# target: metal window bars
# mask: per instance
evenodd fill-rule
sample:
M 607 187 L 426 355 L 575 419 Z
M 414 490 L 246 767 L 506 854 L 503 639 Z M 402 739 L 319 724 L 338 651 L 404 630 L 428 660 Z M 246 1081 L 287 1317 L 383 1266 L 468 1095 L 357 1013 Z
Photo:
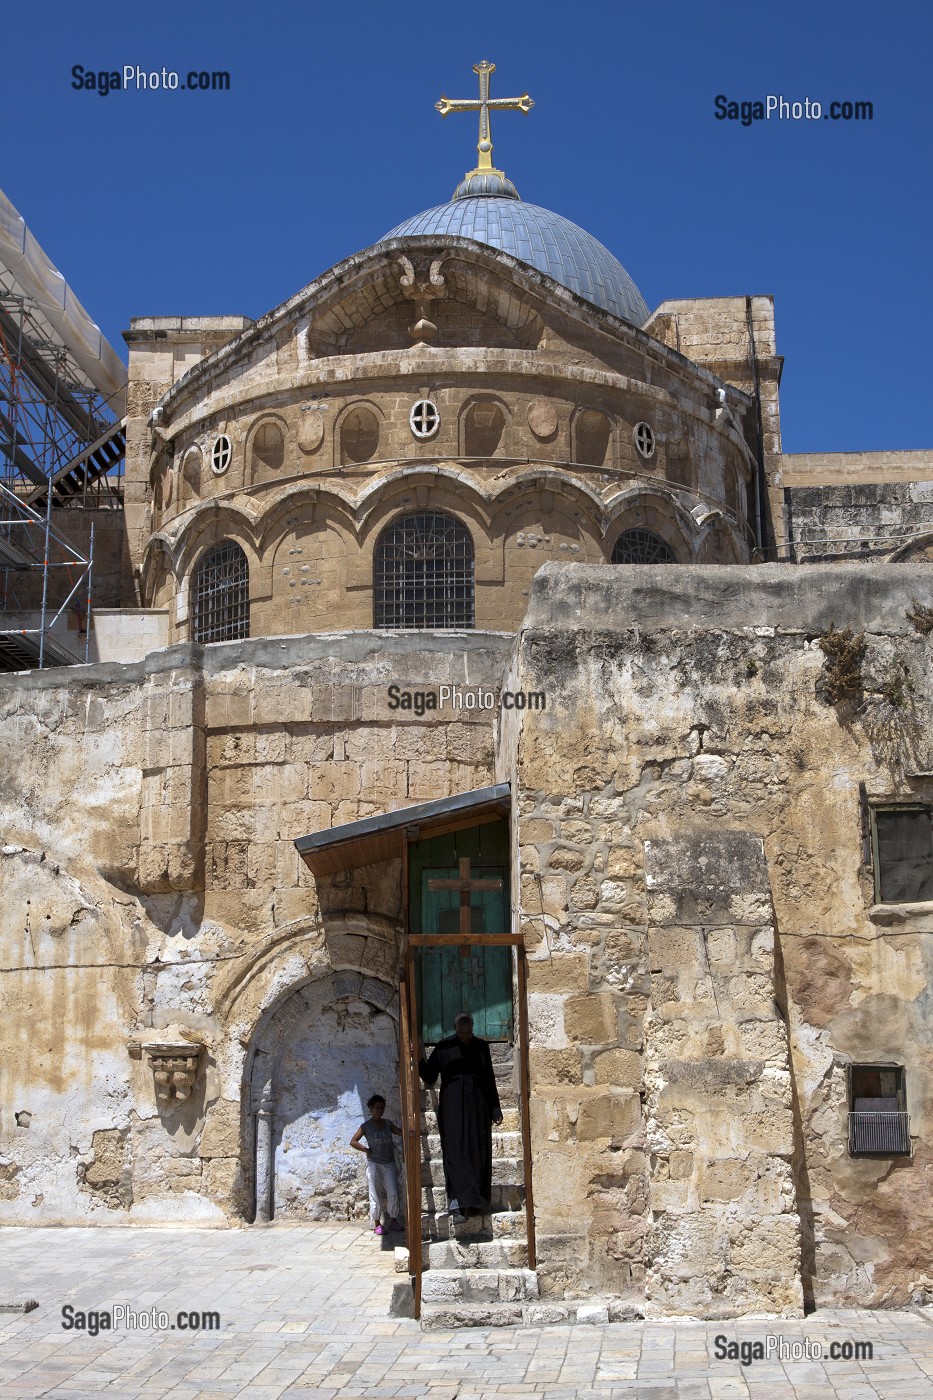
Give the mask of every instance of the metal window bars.
M 440 512 L 420 512 L 401 517 L 385 529 L 377 546 L 375 569 L 375 627 L 381 629 L 471 629 L 475 625 L 474 594 L 474 547 L 469 531 L 458 519 Z
M 227 540 L 215 546 L 204 555 L 196 568 L 193 581 L 194 601 L 194 641 L 200 643 L 241 639 L 249 637 L 249 568 L 245 553 L 235 541 Z
M 904 1111 L 862 1111 L 849 1111 L 848 1151 L 851 1156 L 872 1154 L 889 1156 L 898 1155 L 910 1155 L 911 1149 L 910 1130 L 910 1114 Z
M 641 528 L 625 531 L 616 542 L 611 555 L 611 563 L 616 564 L 671 564 L 676 562 L 674 555 L 669 546 L 656 534 Z

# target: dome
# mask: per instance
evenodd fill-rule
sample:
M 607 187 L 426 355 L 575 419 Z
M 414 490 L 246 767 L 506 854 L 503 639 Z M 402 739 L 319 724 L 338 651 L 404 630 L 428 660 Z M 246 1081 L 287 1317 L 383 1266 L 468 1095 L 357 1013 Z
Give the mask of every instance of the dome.
M 649 316 L 648 307 L 626 270 L 598 240 L 565 217 L 519 199 L 513 193 L 461 195 L 457 198 L 410 218 L 386 234 L 381 242 L 397 238 L 438 235 L 462 237 L 493 246 L 535 267 L 582 298 L 608 312 L 640 327 Z

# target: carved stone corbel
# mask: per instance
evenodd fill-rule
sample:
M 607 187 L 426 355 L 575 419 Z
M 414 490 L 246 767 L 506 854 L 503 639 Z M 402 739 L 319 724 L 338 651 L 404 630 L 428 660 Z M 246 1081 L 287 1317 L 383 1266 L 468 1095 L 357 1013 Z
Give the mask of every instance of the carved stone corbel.
M 196 1080 L 203 1046 L 195 1042 L 177 1041 L 147 1042 L 143 1047 L 149 1058 L 153 1072 L 157 1104 L 161 1107 L 169 1107 L 174 1102 L 182 1103 L 189 1099 Z
M 446 254 L 442 254 L 431 261 L 426 277 L 418 273 L 410 259 L 403 255 L 398 258 L 398 264 L 402 271 L 400 286 L 404 296 L 415 303 L 416 319 L 409 332 L 416 344 L 429 344 L 437 337 L 438 327 L 428 316 L 431 302 L 447 296 L 446 282 L 440 270 Z

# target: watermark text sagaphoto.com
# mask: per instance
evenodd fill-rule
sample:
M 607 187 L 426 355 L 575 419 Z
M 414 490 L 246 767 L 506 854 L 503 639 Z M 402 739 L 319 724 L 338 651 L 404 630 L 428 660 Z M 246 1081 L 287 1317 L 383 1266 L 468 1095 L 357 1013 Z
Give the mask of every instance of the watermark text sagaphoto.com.
M 520 710 L 544 710 L 546 706 L 546 692 L 497 690 L 486 688 L 467 689 L 457 685 L 442 685 L 434 689 L 414 690 L 404 689 L 396 683 L 387 688 L 389 711 L 410 711 L 419 717 L 430 711 L 450 708 L 456 710 L 492 710 L 496 708 Z
M 153 1308 L 136 1311 L 124 1302 L 105 1309 L 81 1310 L 67 1304 L 61 1308 L 63 1330 L 87 1332 L 91 1336 L 97 1336 L 101 1331 L 114 1330 L 164 1331 L 173 1330 L 194 1332 L 220 1330 L 220 1313 L 215 1310 L 181 1310 L 172 1316 L 166 1311 Z
M 766 1334 L 764 1338 L 755 1340 L 730 1338 L 724 1334 L 714 1336 L 714 1356 L 716 1360 L 738 1360 L 742 1366 L 750 1366 L 757 1361 L 771 1361 L 788 1362 L 829 1360 L 836 1361 L 847 1361 L 851 1360 L 870 1361 L 874 1359 L 874 1350 L 872 1341 L 855 1341 L 848 1339 L 835 1339 L 826 1346 L 821 1342 L 807 1337 L 794 1341 L 779 1334 Z
M 808 120 L 851 121 L 874 121 L 874 103 L 867 100 L 833 100 L 825 104 L 806 95 L 802 100 L 789 99 L 782 95 L 769 94 L 762 100 L 736 100 L 720 93 L 714 99 L 714 117 L 720 121 L 736 121 L 746 128 L 759 121 L 783 120 L 798 121 Z
M 163 67 L 149 70 L 136 64 L 124 64 L 121 69 L 103 70 L 89 69 L 78 63 L 71 68 L 71 87 L 78 91 L 95 92 L 102 97 L 120 91 L 152 92 L 171 91 L 230 91 L 231 77 L 227 70 L 189 70 L 183 73 Z

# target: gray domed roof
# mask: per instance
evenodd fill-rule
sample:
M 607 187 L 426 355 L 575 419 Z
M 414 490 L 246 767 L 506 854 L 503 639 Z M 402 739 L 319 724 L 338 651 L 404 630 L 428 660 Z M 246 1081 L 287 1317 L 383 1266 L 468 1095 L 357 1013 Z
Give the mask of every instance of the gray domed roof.
M 457 198 L 410 218 L 386 234 L 382 240 L 427 235 L 456 236 L 491 245 L 535 267 L 581 297 L 612 314 L 640 327 L 649 316 L 648 307 L 626 270 L 599 241 L 571 221 L 551 211 L 507 195 L 487 194 Z

